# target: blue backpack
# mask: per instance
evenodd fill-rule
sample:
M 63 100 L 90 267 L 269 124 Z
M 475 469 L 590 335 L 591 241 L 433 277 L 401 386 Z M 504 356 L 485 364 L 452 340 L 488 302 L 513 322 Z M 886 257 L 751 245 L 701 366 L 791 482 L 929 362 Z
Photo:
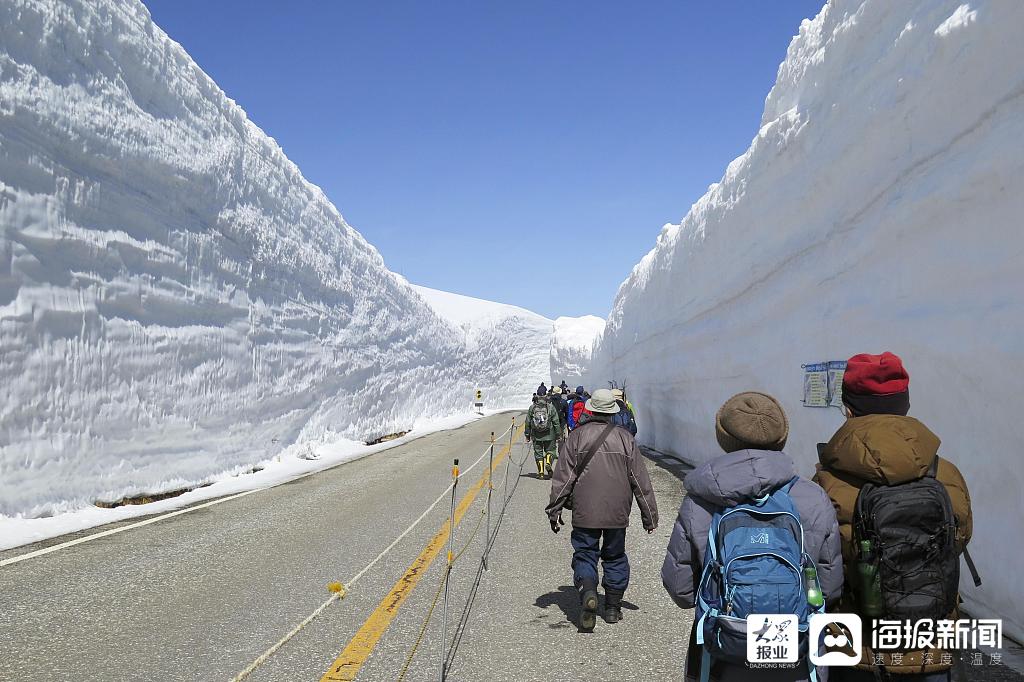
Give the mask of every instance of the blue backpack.
M 794 614 L 798 619 L 800 659 L 806 658 L 808 619 L 812 612 L 824 612 L 824 605 L 816 609 L 809 604 L 803 581 L 805 567 L 815 565 L 804 549 L 804 535 L 798 512 L 789 494 L 792 487 L 799 479 L 795 477 L 785 485 L 759 499 L 724 509 L 714 514 L 711 521 L 702 574 L 697 594 L 696 617 L 696 642 L 702 647 L 701 682 L 708 682 L 712 661 L 716 659 L 738 664 L 746 664 L 747 640 L 747 617 L 752 614 Z M 817 678 L 814 666 L 808 661 L 810 679 L 814 682 Z

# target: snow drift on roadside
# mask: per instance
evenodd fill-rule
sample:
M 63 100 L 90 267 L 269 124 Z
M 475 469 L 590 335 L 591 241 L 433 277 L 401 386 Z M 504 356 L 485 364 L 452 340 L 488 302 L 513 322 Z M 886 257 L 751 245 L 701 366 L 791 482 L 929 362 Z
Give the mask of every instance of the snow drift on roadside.
M 1007 632 L 1024 637 L 1024 595 L 1016 575 L 1024 556 L 1016 538 L 1024 499 L 1024 479 L 1019 460 L 1019 388 L 1014 370 L 1024 364 L 1024 97 L 1023 3 L 1002 0 L 910 2 L 836 0 L 800 27 L 766 102 L 762 126 L 749 148 L 690 210 L 680 225 L 665 226 L 654 247 L 621 286 L 594 361 L 593 377 L 625 377 L 638 411 L 640 437 L 649 445 L 699 461 L 715 454 L 714 411 L 730 394 L 751 388 L 777 395 L 790 415 L 792 434 L 787 449 L 806 476 L 814 472 L 815 442 L 827 439 L 842 422 L 840 411 L 802 407 L 801 364 L 890 349 L 902 355 L 911 375 L 912 412 L 944 439 L 941 454 L 960 466 L 973 492 L 975 517 L 972 553 L 985 574 L 982 589 L 962 580 L 967 605 L 980 617 L 1004 617 Z
M 415 421 L 470 411 L 474 380 L 464 341 L 410 289 L 284 154 L 152 20 L 139 0 L 9 0 L 0 6 L 0 373 L 6 396 L 0 410 L 0 515 L 45 515 L 127 495 L 191 486 L 249 468 L 297 442 L 362 441 L 410 428 Z M 506 366 L 503 381 L 517 370 Z
M 519 307 L 436 290 L 414 285 L 413 289 L 423 297 L 435 312 L 461 332 L 461 341 L 466 345 L 466 357 L 457 369 L 460 375 L 474 382 L 473 390 L 482 390 L 486 409 L 498 409 L 521 407 L 529 404 L 529 397 L 541 381 L 547 381 L 549 376 L 548 355 L 552 337 L 553 322 L 540 315 Z
M 605 319 L 589 315 L 581 317 L 560 317 L 555 320 L 550 352 L 550 374 L 552 381 L 557 382 L 564 380 L 573 388 L 581 384 L 591 361 L 593 346 L 603 333 L 605 326 Z M 604 386 L 603 380 L 599 385 Z

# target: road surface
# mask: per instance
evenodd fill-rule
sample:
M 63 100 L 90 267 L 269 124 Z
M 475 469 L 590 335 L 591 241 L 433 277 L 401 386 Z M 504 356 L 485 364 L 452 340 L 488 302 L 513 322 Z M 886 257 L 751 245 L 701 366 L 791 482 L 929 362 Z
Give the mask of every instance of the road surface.
M 231 680 L 325 602 L 330 581 L 349 582 L 396 540 L 450 484 L 452 458 L 459 457 L 463 469 L 485 451 L 491 432 L 505 432 L 515 413 L 487 417 L 457 430 L 439 433 L 281 486 L 4 567 L 0 571 L 0 681 Z M 679 680 L 691 614 L 675 608 L 661 587 L 659 572 L 672 522 L 683 495 L 684 464 L 654 455 L 648 463 L 661 512 L 661 525 L 652 537 L 642 531 L 636 514 L 626 542 L 633 571 L 622 622 L 611 627 L 599 619 L 595 633 L 579 634 L 574 624 L 578 608 L 571 581 L 568 531 L 552 535 L 543 512 L 550 484 L 537 480 L 532 460 L 518 431 L 509 458 L 498 443 L 490 526 L 497 524 L 502 501 L 510 493 L 485 571 L 478 571 L 487 533 L 485 463 L 461 477 L 456 493 L 460 504 L 445 642 L 455 641 L 447 677 L 451 681 L 512 680 L 576 681 L 582 679 Z M 397 680 L 438 680 L 440 671 L 442 599 L 431 612 L 446 566 L 445 534 L 451 502 L 447 497 L 336 601 L 290 639 L 247 678 L 254 681 Z M 1020 680 L 1011 670 L 988 669 L 970 679 Z M 37 549 L 29 546 L 1 553 L 1 560 Z M 472 605 L 459 629 L 467 603 Z

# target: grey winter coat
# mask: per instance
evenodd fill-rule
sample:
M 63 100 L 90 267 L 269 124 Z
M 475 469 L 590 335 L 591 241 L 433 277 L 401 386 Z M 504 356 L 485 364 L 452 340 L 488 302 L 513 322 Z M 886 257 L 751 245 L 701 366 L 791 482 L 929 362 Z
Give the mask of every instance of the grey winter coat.
M 700 579 L 712 516 L 718 510 L 760 497 L 782 486 L 795 476 L 793 461 L 782 452 L 753 450 L 744 450 L 719 456 L 701 465 L 685 478 L 688 495 L 683 501 L 672 533 L 662 571 L 663 584 L 673 601 L 682 608 L 694 608 L 696 587 Z M 805 536 L 805 550 L 816 563 L 820 584 L 828 606 L 834 605 L 841 595 L 843 583 L 843 567 L 839 529 L 834 509 L 827 495 L 819 486 L 801 477 L 792 487 L 790 495 L 799 513 Z M 809 675 L 804 665 L 793 670 L 751 671 L 745 667 L 715 663 L 711 678 L 724 682 L 735 680 L 805 681 Z M 691 633 L 691 644 L 686 669 L 686 679 L 699 679 L 700 652 Z
M 604 418 L 594 418 L 572 431 L 562 446 L 553 475 L 550 502 L 546 511 L 552 521 L 557 519 L 570 492 L 574 492 L 573 527 L 594 529 L 627 528 L 634 496 L 640 511 L 643 527 L 647 530 L 657 528 L 658 514 L 656 500 L 643 456 L 629 431 L 616 426 L 594 455 L 573 488 L 577 463 L 600 437 L 608 425 Z

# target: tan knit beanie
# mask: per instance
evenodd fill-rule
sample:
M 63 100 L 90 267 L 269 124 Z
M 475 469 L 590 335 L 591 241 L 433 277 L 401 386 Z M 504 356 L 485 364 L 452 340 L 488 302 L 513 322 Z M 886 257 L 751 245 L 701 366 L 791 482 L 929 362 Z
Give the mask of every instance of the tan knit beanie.
M 787 418 L 783 409 L 776 399 L 766 394 L 757 392 L 745 392 L 736 395 L 725 402 L 716 415 L 716 435 L 719 444 L 726 453 L 747 449 L 770 450 L 778 451 L 783 449 L 787 440 L 789 428 Z

